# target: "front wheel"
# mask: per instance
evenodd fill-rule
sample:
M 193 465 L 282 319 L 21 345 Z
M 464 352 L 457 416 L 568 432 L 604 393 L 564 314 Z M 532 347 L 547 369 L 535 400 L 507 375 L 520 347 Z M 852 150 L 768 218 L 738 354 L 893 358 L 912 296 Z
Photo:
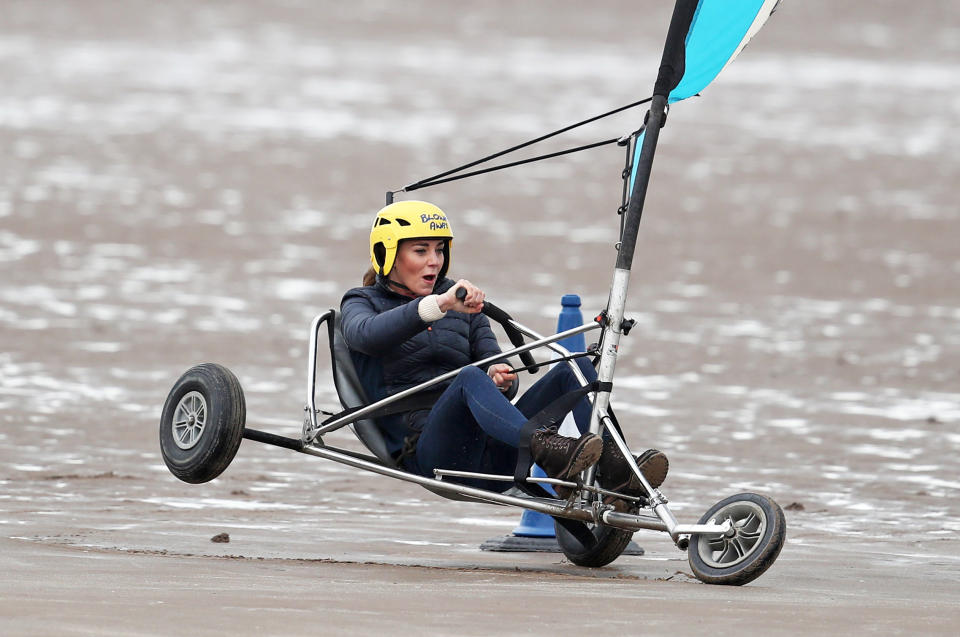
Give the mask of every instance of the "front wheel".
M 163 408 L 159 431 L 161 451 L 168 469 L 178 478 L 189 483 L 203 483 L 214 479 L 223 472 L 235 456 L 242 439 L 245 422 L 245 399 L 239 382 L 234 374 L 221 365 L 206 363 L 190 369 L 180 377 L 168 395 Z
M 727 520 L 731 520 L 732 528 L 728 534 L 719 536 L 715 535 L 691 534 L 689 546 L 689 564 L 696 577 L 705 583 L 727 585 L 740 585 L 748 583 L 763 574 L 776 560 L 785 542 L 786 530 L 784 513 L 778 504 L 769 497 L 752 493 L 742 493 L 727 498 L 713 505 L 700 519 L 699 524 L 722 524 Z
M 574 564 L 586 567 L 602 567 L 616 560 L 624 551 L 630 543 L 634 532 L 603 525 L 586 525 L 594 537 L 595 541 L 592 547 L 587 547 L 569 531 L 560 524 L 555 522 L 556 539 L 564 555 Z

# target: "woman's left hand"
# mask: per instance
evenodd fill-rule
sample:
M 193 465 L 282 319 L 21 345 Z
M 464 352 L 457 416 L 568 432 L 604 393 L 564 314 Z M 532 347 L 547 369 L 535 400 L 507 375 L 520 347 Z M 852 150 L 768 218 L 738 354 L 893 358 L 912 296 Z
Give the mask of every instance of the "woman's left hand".
M 512 368 L 506 364 L 501 363 L 492 365 L 487 369 L 487 373 L 498 387 L 502 391 L 506 391 L 511 385 L 516 378 L 516 374 L 511 371 Z

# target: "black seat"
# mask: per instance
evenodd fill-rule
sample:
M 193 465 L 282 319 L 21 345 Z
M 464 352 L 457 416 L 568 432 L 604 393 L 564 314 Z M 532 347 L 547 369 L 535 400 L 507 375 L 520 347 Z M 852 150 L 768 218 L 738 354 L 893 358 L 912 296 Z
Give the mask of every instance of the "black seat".
M 345 341 L 341 328 L 341 314 L 331 309 L 323 319 L 328 321 L 330 340 L 331 359 L 334 383 L 340 402 L 344 408 L 360 407 L 384 399 L 387 394 L 383 379 L 382 367 L 376 359 L 350 349 Z M 403 428 L 397 415 L 383 417 L 378 425 L 378 420 L 370 418 L 358 420 L 352 426 L 356 435 L 371 453 L 385 465 L 391 467 L 398 467 L 397 461 L 390 453 L 381 425 Z M 504 395 L 511 400 L 518 394 L 519 380 L 518 378 Z
M 332 310 L 330 345 L 334 383 L 340 402 L 344 408 L 359 407 L 381 399 L 385 394 L 385 390 L 380 389 L 382 395 L 369 397 L 365 387 L 382 388 L 382 374 L 374 360 L 355 353 L 350 350 L 342 334 L 340 313 Z M 352 424 L 353 430 L 362 443 L 384 464 L 391 467 L 397 467 L 396 461 L 389 452 L 383 434 L 373 419 L 361 419 Z
M 354 351 L 349 348 L 342 334 L 340 313 L 332 309 L 321 319 L 328 321 L 333 382 L 343 408 L 359 407 L 380 400 L 386 396 L 381 366 L 375 359 Z M 393 468 L 400 468 L 395 458 L 389 453 L 385 438 L 375 419 L 368 418 L 359 420 L 351 425 L 358 438 L 383 465 Z M 422 485 L 428 490 L 448 499 L 468 501 L 487 502 L 482 499 L 450 492 L 445 489 Z M 516 396 L 519 385 L 519 378 L 505 394 L 511 400 Z

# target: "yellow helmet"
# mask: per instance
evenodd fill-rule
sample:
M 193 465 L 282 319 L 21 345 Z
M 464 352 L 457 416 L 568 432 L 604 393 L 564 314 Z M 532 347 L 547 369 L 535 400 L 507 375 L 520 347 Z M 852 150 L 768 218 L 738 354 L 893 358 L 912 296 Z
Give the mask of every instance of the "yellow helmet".
M 421 201 L 401 201 L 387 205 L 378 212 L 370 234 L 370 253 L 372 266 L 377 274 L 387 277 L 394 264 L 399 241 L 417 238 L 446 239 L 444 250 L 444 263 L 438 274 L 437 281 L 442 280 L 449 268 L 451 257 L 452 230 L 444 212 L 435 205 Z

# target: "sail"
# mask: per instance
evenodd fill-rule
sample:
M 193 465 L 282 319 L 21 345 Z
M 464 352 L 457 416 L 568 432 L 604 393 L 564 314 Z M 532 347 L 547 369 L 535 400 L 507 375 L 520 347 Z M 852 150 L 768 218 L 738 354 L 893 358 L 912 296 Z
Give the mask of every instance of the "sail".
M 732 62 L 775 10 L 780 0 L 677 0 L 668 32 L 654 94 L 667 97 L 667 103 L 674 103 L 698 94 L 717 77 L 722 70 Z M 636 143 L 630 185 L 632 191 L 644 136 L 642 132 Z
M 664 63 L 661 67 L 661 75 L 666 64 L 672 66 L 667 77 L 658 78 L 658 89 L 669 85 L 668 102 L 673 103 L 698 94 L 732 62 L 763 25 L 775 9 L 780 0 L 680 0 L 675 10 L 675 17 L 679 11 L 682 17 L 690 16 L 686 32 L 682 40 L 677 33 L 668 33 L 668 41 L 664 51 Z M 682 20 L 676 29 L 682 29 Z M 667 60 L 669 54 L 673 59 Z

